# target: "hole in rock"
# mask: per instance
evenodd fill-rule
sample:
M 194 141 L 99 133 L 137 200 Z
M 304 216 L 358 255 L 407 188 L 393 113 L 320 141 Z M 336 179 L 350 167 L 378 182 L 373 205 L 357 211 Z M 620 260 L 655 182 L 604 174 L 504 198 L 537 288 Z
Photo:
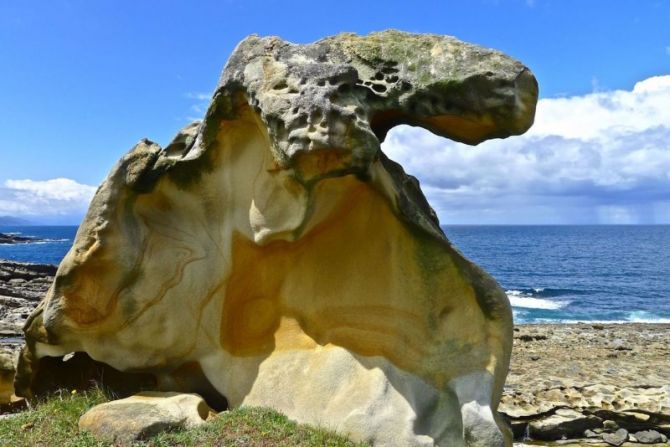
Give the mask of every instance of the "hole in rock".
M 284 79 L 273 86 L 273 89 L 276 90 L 282 90 L 288 88 L 288 85 Z
M 381 69 L 382 74 L 383 73 L 388 74 L 398 73 L 400 71 L 394 66 L 398 64 L 396 63 L 389 63 L 388 65 Z
M 387 91 L 387 87 L 383 85 L 379 84 L 374 84 L 373 86 L 372 84 L 372 89 L 376 91 L 377 92 L 382 93 Z
M 76 390 L 86 390 L 97 386 L 116 397 L 125 397 L 142 391 L 155 389 L 157 381 L 154 375 L 144 373 L 122 372 L 106 364 L 93 360 L 88 354 L 81 352 L 75 352 L 62 357 L 43 357 L 37 361 L 37 366 L 33 365 L 34 373 L 32 379 L 31 388 L 35 396 L 40 396 L 55 392 L 60 389 Z

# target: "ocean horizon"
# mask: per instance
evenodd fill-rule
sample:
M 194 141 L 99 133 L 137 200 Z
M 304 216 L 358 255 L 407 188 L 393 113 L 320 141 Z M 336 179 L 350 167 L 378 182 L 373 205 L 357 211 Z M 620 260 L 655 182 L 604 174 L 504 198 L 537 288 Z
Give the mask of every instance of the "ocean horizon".
M 488 271 L 504 288 L 512 306 L 516 324 L 552 323 L 618 323 L 641 322 L 670 323 L 670 225 L 661 225 L 442 225 L 443 230 L 454 246 L 469 259 Z M 0 232 L 39 237 L 42 241 L 26 244 L 0 244 L 0 259 L 37 263 L 58 264 L 71 246 L 78 226 L 0 226 Z

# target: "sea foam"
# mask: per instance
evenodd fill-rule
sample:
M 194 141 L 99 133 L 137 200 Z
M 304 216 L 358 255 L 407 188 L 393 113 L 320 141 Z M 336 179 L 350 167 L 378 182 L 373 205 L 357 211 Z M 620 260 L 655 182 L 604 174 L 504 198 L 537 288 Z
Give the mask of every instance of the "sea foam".
M 510 301 L 510 304 L 515 307 L 534 309 L 557 310 L 562 308 L 570 304 L 570 301 L 556 301 L 533 297 L 519 290 L 507 290 L 506 293 Z

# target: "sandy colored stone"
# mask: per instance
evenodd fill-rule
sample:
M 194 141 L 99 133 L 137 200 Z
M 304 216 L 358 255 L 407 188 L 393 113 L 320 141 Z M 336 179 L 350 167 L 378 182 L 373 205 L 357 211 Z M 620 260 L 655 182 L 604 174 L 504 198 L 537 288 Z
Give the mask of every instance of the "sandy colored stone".
M 274 37 L 248 37 L 236 48 L 224 70 L 203 122 L 189 125 L 164 149 L 145 139 L 121 159 L 98 190 L 71 249 L 59 267 L 53 287 L 26 325 L 27 346 L 20 359 L 17 390 L 30 397 L 44 357 L 80 351 L 119 370 L 152 373 L 159 389 L 190 391 L 206 385 L 232 407 L 247 405 L 272 407 L 300 422 L 321 425 L 379 446 L 509 446 L 511 439 L 496 411 L 508 366 L 513 336 L 509 301 L 495 281 L 451 246 L 415 180 L 381 152 L 380 143 L 390 128 L 401 123 L 422 126 L 438 134 L 470 144 L 525 132 L 532 123 L 538 86 L 529 69 L 505 55 L 447 37 L 386 31 L 365 36 L 342 34 L 307 45 L 295 45 Z
M 9 403 L 14 392 L 13 382 L 15 373 L 15 367 L 14 360 L 11 355 L 0 350 L 0 404 Z
M 79 430 L 90 432 L 97 440 L 123 445 L 146 439 L 163 431 L 194 428 L 204 423 L 212 411 L 199 395 L 159 392 L 144 392 L 127 398 L 109 402 L 95 406 L 85 413 L 79 420 Z

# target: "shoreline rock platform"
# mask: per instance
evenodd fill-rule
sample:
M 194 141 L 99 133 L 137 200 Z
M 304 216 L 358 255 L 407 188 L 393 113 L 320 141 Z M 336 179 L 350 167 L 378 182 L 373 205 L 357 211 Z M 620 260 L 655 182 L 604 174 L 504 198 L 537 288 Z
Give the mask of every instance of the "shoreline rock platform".
M 514 344 L 511 364 L 499 410 L 511 424 L 515 433 L 515 446 L 538 445 L 575 446 L 610 446 L 603 438 L 615 441 L 610 435 L 627 433 L 623 446 L 668 445 L 667 438 L 670 430 L 670 324 L 638 323 L 612 324 L 584 323 L 569 324 L 516 325 L 514 331 Z M 0 357 L 4 357 L 5 383 L 9 380 L 10 366 L 23 342 L 21 328 L 25 319 L 48 289 L 55 273 L 56 266 L 0 261 Z
M 19 244 L 37 242 L 41 241 L 42 239 L 30 236 L 21 236 L 13 234 L 0 233 L 0 244 Z
M 518 443 L 528 438 L 538 441 L 553 441 L 552 445 L 666 445 L 670 429 L 670 324 L 638 323 L 609 324 L 586 323 L 582 324 L 559 324 L 523 325 L 515 327 L 511 365 L 498 411 L 504 414 L 512 426 Z

